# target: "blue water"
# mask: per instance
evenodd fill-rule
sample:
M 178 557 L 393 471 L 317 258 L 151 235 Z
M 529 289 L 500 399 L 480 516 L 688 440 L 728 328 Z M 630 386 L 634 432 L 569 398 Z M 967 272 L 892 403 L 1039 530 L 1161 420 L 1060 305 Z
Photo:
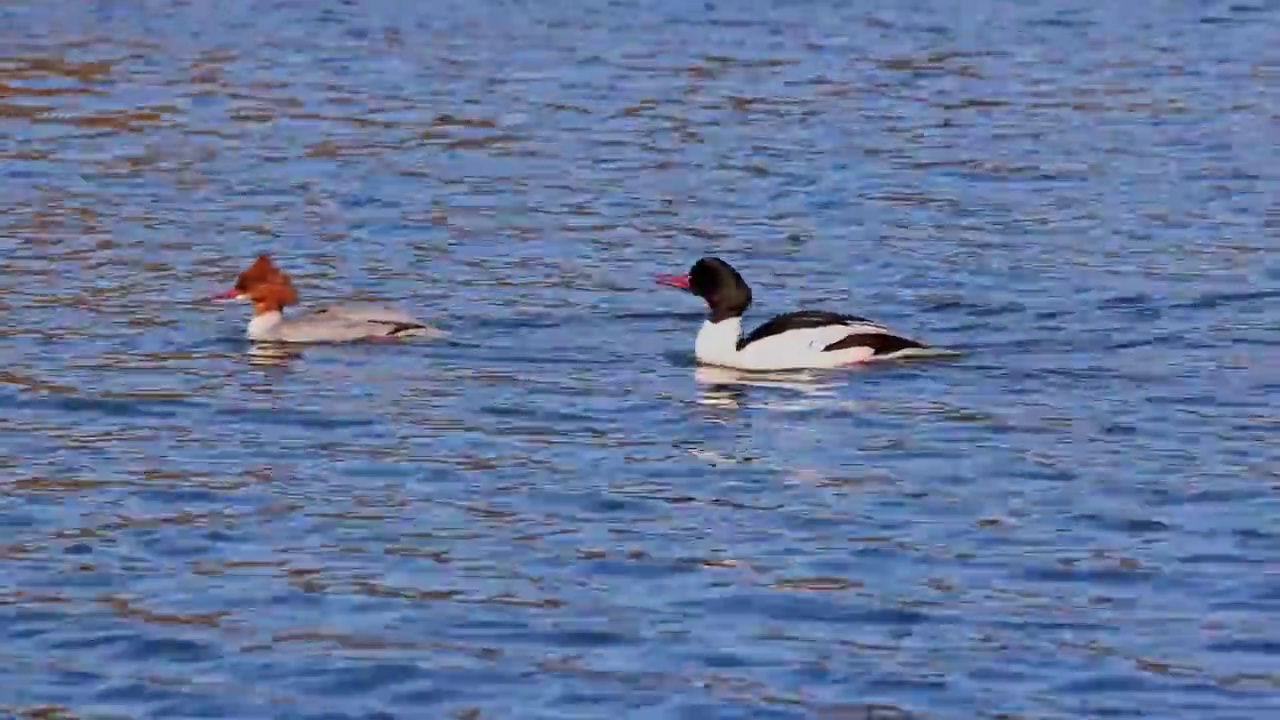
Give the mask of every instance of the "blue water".
M 23 718 L 641 718 L 1020 719 L 1130 718 L 1252 720 L 1280 714 L 1280 341 L 1280 150 L 1280 2 L 719 1 L 711 2 L 65 2 L 13 1 L 0 8 L 0 469 L 0 713 Z M 652 285 L 654 272 L 680 272 L 705 253 L 732 261 L 756 290 L 748 324 L 806 305 L 867 315 L 960 356 L 846 371 L 755 377 L 695 367 L 691 345 L 704 311 L 697 299 Z M 448 342 L 261 352 L 242 341 L 246 310 L 202 303 L 265 250 L 291 273 L 306 303 L 373 297 L 410 307 L 453 333 Z

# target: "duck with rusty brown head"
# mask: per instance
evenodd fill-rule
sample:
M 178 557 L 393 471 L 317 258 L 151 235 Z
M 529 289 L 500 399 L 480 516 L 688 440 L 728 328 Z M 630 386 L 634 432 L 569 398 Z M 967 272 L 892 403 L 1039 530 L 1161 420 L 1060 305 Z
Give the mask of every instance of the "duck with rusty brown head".
M 262 253 L 251 266 L 240 274 L 233 288 L 213 296 L 214 300 L 247 302 L 252 304 L 253 316 L 248 324 L 247 337 L 253 341 L 296 343 L 336 343 L 373 340 L 386 340 L 439 335 L 444 334 L 397 308 L 373 304 L 340 304 L 298 314 L 285 315 L 285 308 L 298 303 L 298 294 L 288 275 L 277 267 L 269 255 Z

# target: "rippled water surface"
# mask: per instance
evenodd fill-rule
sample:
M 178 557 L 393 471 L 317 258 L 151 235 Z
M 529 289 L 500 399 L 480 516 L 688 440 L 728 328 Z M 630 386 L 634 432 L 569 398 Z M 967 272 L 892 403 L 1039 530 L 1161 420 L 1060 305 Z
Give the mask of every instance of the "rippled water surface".
M 0 314 L 0 713 L 25 718 L 1037 718 L 1257 719 L 1280 713 L 1280 452 L 1278 417 L 1280 6 L 1274 0 L 730 2 L 210 2 L 11 2 L 0 8 Z M 756 377 L 695 367 L 691 346 L 704 311 L 697 299 L 652 285 L 654 272 L 680 272 L 705 253 L 727 258 L 754 284 L 753 322 L 805 305 L 865 314 L 961 356 L 845 371 Z M 452 333 L 448 341 L 262 353 L 243 340 L 246 309 L 202 302 L 265 250 L 292 274 L 306 304 L 371 297 L 413 308 Z

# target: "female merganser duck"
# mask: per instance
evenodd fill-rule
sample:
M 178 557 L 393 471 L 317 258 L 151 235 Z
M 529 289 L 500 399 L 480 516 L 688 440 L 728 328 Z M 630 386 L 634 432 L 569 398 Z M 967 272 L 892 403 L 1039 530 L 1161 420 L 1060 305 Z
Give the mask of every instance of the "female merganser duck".
M 695 263 L 687 275 L 660 275 L 658 283 L 686 290 L 704 299 L 711 311 L 696 337 L 695 357 L 702 364 L 757 371 L 839 367 L 875 360 L 890 359 L 927 349 L 925 344 L 892 334 L 888 329 L 870 320 L 856 316 L 822 311 L 800 311 L 776 316 L 743 338 L 741 317 L 752 301 L 751 289 L 735 269 L 716 257 L 705 257 Z
M 284 317 L 284 307 L 298 303 L 298 295 L 288 275 L 277 268 L 268 255 L 263 254 L 246 270 L 240 274 L 234 288 L 213 297 L 218 300 L 238 300 L 252 302 L 255 313 L 248 324 L 247 337 L 253 341 L 300 343 L 328 343 L 400 338 L 443 334 L 397 308 L 370 304 L 335 305 L 299 315 Z

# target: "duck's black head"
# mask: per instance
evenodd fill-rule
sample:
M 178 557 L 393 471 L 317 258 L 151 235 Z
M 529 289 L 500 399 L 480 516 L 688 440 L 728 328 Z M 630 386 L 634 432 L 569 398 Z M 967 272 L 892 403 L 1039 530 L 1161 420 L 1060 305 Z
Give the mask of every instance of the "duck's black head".
M 658 283 L 684 289 L 704 299 L 710 310 L 712 323 L 742 315 L 750 304 L 752 299 L 751 289 L 737 271 L 726 262 L 714 257 L 704 257 L 696 262 L 690 269 L 687 275 L 659 275 Z

